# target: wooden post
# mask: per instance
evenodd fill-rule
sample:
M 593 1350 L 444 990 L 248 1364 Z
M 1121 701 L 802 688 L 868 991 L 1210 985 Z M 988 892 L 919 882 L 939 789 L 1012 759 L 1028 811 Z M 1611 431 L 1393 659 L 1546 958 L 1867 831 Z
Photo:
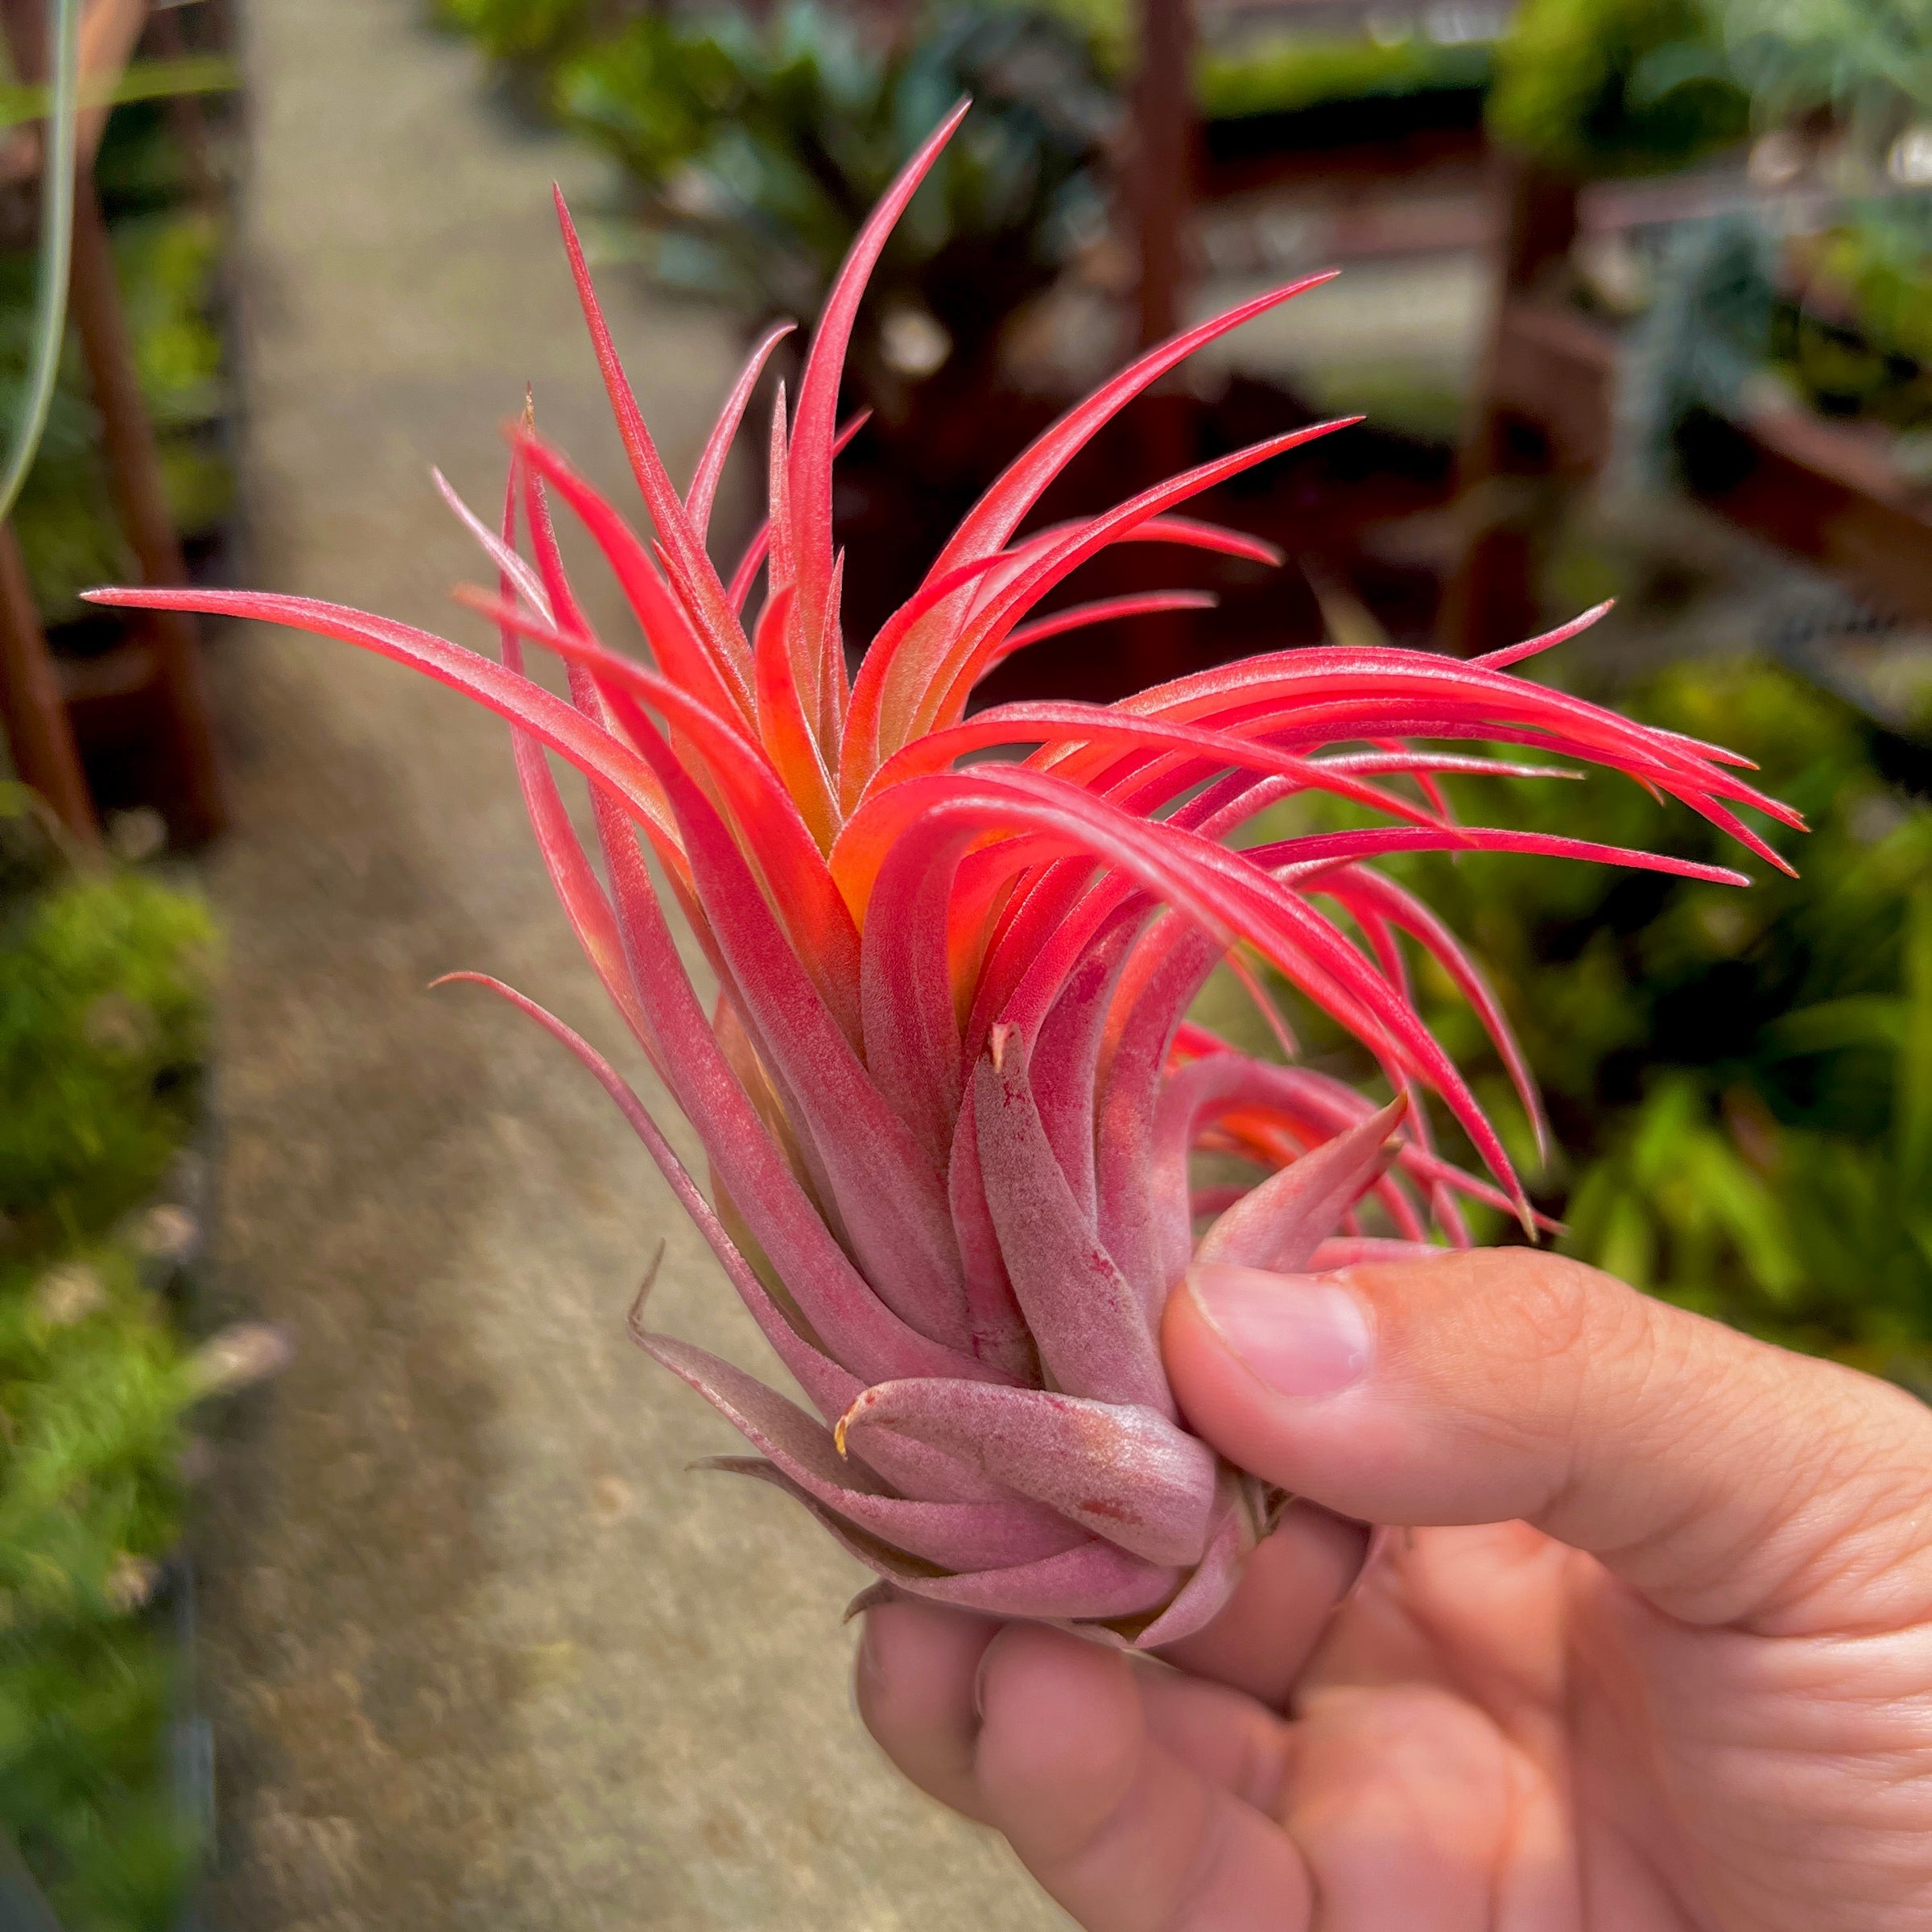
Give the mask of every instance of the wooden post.
M 19 548 L 10 525 L 0 525 L 0 717 L 18 778 L 42 797 L 72 835 L 89 843 L 98 836 L 96 815 Z
M 109 484 L 118 514 L 147 586 L 179 585 L 187 582 L 185 565 L 167 498 L 159 454 L 140 387 L 107 230 L 91 175 L 76 181 L 70 303 L 100 420 Z M 214 749 L 196 625 L 186 613 L 153 613 L 145 619 L 154 650 L 157 703 L 165 726 L 175 793 L 163 803 L 175 836 L 190 844 L 213 836 L 224 828 L 227 815 Z
M 1496 192 L 1504 204 L 1504 220 L 1488 343 L 1459 464 L 1458 501 L 1476 523 L 1445 592 L 1439 630 L 1447 647 L 1461 655 L 1476 654 L 1532 634 L 1536 619 L 1530 537 L 1507 500 L 1509 480 L 1545 475 L 1550 466 L 1548 456 L 1501 402 L 1501 358 L 1506 351 L 1509 312 L 1567 258 L 1578 228 L 1577 189 L 1574 181 L 1547 174 L 1516 156 L 1495 157 Z
M 40 795 L 71 833 L 89 843 L 98 836 L 97 822 L 69 719 L 17 539 L 10 523 L 0 526 L 0 712 L 17 777 Z M 37 15 L 30 17 L 19 0 L 7 0 L 2 14 L 19 72 L 30 76 L 45 69 L 43 29 Z
M 167 98 L 167 107 L 171 128 L 181 148 L 194 203 L 206 211 L 219 210 L 222 188 L 200 97 L 192 93 L 176 93 Z M 179 6 L 163 6 L 154 11 L 148 29 L 148 45 L 155 56 L 179 60 L 192 52 L 183 31 Z
M 1143 349 L 1163 340 L 1179 327 L 1187 272 L 1186 225 L 1191 199 L 1195 122 L 1192 89 L 1192 34 L 1188 0 L 1141 0 L 1139 13 L 1140 61 L 1133 91 L 1133 202 L 1138 255 L 1137 343 Z
M 1189 229 L 1195 144 L 1191 0 L 1138 0 L 1139 61 L 1132 95 L 1133 118 L 1128 187 L 1138 265 L 1133 332 L 1135 349 L 1150 348 L 1176 332 L 1184 320 L 1191 267 Z M 1137 488 L 1187 469 L 1195 457 L 1193 400 L 1169 379 L 1131 406 Z M 1185 669 L 1191 625 L 1184 615 L 1174 613 L 1138 618 L 1129 626 L 1126 671 L 1131 689 L 1171 679 Z M 1166 582 L 1159 558 L 1125 558 L 1116 564 L 1125 582 L 1134 588 L 1154 588 Z

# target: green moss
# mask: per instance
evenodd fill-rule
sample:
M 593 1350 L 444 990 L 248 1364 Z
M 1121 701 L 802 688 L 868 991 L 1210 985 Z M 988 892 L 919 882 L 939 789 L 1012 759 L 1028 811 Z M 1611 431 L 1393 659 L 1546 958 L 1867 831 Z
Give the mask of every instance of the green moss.
M 195 1851 L 175 1810 L 167 1755 L 174 1661 L 141 1610 L 180 1534 L 180 1469 L 192 1383 L 167 1308 L 145 1280 L 137 1212 L 151 1198 L 191 1125 L 195 1071 L 205 1049 L 213 937 L 200 902 L 137 873 L 67 872 L 12 792 L 0 795 L 0 1830 L 12 1834 L 72 1932 L 159 1932 L 173 1922 Z
M 171 1794 L 165 1738 L 173 1688 L 173 1660 L 161 1635 L 123 1619 L 0 1638 L 0 1827 L 10 1830 L 68 1932 L 166 1932 L 175 1922 L 198 1849 L 184 1834 Z
M 175 1473 L 187 1387 L 178 1344 L 165 1315 L 126 1251 L 109 1244 L 72 1251 L 59 1262 L 20 1261 L 0 1273 L 0 1413 L 6 1440 L 0 1462 L 0 1633 L 8 1634 L 114 1617 L 128 1608 L 130 1566 L 166 1555 L 179 1530 Z
M 1216 119 L 1297 111 L 1326 102 L 1389 97 L 1480 88 L 1488 82 L 1492 64 L 1491 47 L 1485 41 L 1441 45 L 1418 33 L 1389 41 L 1281 35 L 1230 51 L 1209 50 L 1196 63 L 1196 97 L 1203 115 Z
M 74 879 L 18 911 L 0 939 L 0 1086 L 10 1100 L 0 1118 L 0 1210 L 14 1223 L 18 1238 L 38 1249 L 60 1231 L 98 1231 L 151 1192 L 185 1130 L 192 1072 L 204 1051 L 205 1001 L 213 929 L 202 905 L 136 874 Z

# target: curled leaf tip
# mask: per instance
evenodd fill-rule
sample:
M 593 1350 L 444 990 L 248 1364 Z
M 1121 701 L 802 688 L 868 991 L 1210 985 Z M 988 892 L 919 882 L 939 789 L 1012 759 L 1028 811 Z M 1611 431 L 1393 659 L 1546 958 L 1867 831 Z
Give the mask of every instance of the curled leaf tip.
M 667 1243 L 661 1239 L 649 1263 L 627 1314 L 626 1326 L 634 1340 L 642 1341 L 646 1331 L 642 1323 L 646 1304 L 654 1287 L 666 1253 Z
M 900 1593 L 881 1579 L 855 1595 L 846 1606 L 841 1618 L 842 1624 L 848 1624 L 857 1617 L 873 1610 L 900 1600 Z

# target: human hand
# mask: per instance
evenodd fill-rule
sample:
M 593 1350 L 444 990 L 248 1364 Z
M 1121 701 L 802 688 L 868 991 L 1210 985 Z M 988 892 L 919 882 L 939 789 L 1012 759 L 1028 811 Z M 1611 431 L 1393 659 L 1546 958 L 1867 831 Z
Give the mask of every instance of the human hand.
M 1794 1356 L 1641 1296 L 1590 1269 L 1521 1249 L 1292 1278 L 1203 1268 L 1170 1302 L 1163 1339 L 1170 1378 L 1191 1426 L 1233 1459 L 1299 1496 L 1218 1621 L 1155 1666 L 1053 1631 L 898 1603 L 869 1612 L 857 1674 L 861 1712 L 886 1752 L 923 1790 L 1005 1834 L 1038 1880 L 1091 1932 L 1893 1932 L 1932 1925 L 1932 1412 L 1897 1389 L 1837 1365 Z M 1360 1579 L 1366 1521 L 1400 1525 Z

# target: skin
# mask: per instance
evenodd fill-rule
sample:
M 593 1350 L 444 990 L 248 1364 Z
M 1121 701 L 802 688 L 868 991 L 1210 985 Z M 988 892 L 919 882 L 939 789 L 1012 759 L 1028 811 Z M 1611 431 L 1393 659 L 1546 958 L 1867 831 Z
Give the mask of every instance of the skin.
M 1190 1424 L 1234 1461 L 1299 1496 L 1218 1621 L 1158 1664 L 1055 1633 L 900 1602 L 869 1612 L 857 1670 L 860 1710 L 876 1739 L 909 1777 L 941 1801 L 1004 1833 L 1042 1885 L 1092 1932 L 1896 1932 L 1932 1925 L 1932 1410 L 1872 1377 L 1780 1351 L 1654 1302 L 1580 1265 L 1519 1249 L 1333 1275 L 1367 1317 L 1365 1364 L 1340 1392 L 1283 1394 L 1224 1338 L 1206 1278 L 1174 1296 L 1162 1337 L 1170 1374 Z M 1397 1525 L 1365 1565 L 1364 1521 Z M 1282 1307 L 1317 1285 L 1284 1278 Z

